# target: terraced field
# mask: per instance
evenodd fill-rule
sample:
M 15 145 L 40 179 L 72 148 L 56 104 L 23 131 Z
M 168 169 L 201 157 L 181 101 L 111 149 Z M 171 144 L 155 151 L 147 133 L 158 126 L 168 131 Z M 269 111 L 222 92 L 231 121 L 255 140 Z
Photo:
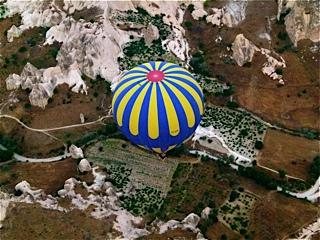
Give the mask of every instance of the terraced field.
M 148 213 L 153 213 L 160 207 L 162 200 L 166 195 L 169 190 L 172 177 L 177 165 L 177 161 L 170 158 L 162 161 L 155 155 L 147 152 L 134 146 L 123 140 L 117 139 L 107 139 L 90 146 L 85 151 L 88 160 L 105 167 L 108 174 L 107 177 L 116 187 L 126 193 L 122 201 L 124 207 L 136 214 L 140 214 L 144 215 Z

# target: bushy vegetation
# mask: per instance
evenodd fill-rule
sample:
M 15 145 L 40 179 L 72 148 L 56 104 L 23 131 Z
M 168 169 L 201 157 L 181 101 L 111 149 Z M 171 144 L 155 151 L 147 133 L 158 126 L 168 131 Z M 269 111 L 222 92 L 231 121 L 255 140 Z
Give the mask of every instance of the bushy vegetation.
M 277 186 L 277 181 L 272 178 L 272 177 L 265 173 L 255 167 L 246 167 L 239 166 L 238 173 L 239 175 L 253 179 L 256 183 L 265 187 L 268 189 L 272 190 L 276 190 Z
M 162 199 L 162 192 L 157 189 L 147 186 L 143 186 L 135 191 L 134 193 L 129 196 L 125 196 L 122 201 L 122 206 L 133 213 L 142 216 L 140 215 L 152 214 L 152 215 L 157 212 L 163 200 Z
M 319 133 L 315 131 L 303 128 L 299 130 L 298 133 L 303 136 L 309 139 L 317 139 L 319 137 Z
M 149 59 L 166 59 L 167 52 L 162 48 L 162 40 L 166 39 L 170 36 L 171 32 L 170 26 L 163 22 L 163 14 L 159 15 L 151 16 L 142 8 L 137 8 L 139 12 L 133 12 L 131 9 L 123 13 L 119 13 L 117 16 L 117 20 L 121 22 L 128 23 L 132 23 L 145 24 L 150 23 L 158 28 L 160 37 L 151 44 L 151 46 L 147 46 L 145 43 L 144 38 L 141 38 L 135 41 L 132 41 L 126 44 L 123 49 L 124 57 L 118 59 L 119 64 L 121 70 L 130 69 L 135 66 L 151 60 Z
M 262 142 L 264 134 L 266 130 L 266 126 L 262 123 L 255 119 L 251 117 L 251 115 L 245 112 L 236 111 L 230 110 L 226 108 L 214 106 L 207 106 L 204 115 L 202 119 L 201 126 L 206 127 L 212 126 L 216 131 L 224 140 L 229 147 L 233 150 L 238 152 L 243 155 L 250 158 L 254 158 L 257 152 L 255 145 L 257 141 Z
M 261 150 L 263 147 L 263 142 L 262 141 L 258 141 L 258 139 L 255 143 L 255 148 L 259 150 Z
M 123 164 L 111 164 L 107 169 L 107 181 L 109 181 L 120 190 L 122 190 L 126 187 L 130 180 L 129 179 L 130 174 L 131 176 L 132 169 L 127 167 Z
M 2 20 L 8 10 L 7 7 L 2 4 L 0 4 L 0 22 Z
M 0 161 L 6 161 L 12 159 L 13 154 L 16 153 L 21 153 L 21 151 L 19 147 L 18 146 L 17 142 L 13 139 L 7 136 L 3 135 L 0 134 Z
M 188 153 L 188 150 L 184 144 L 182 144 L 172 149 L 165 154 L 168 156 L 180 157 L 180 156 Z
M 238 104 L 236 101 L 228 101 L 226 106 L 231 109 L 235 109 L 238 108 L 239 105 Z
M 285 17 L 290 13 L 291 9 L 292 8 L 288 8 L 288 9 L 285 10 L 287 11 L 282 12 L 279 17 L 279 20 L 277 20 L 277 24 L 283 25 L 285 22 Z
M 197 52 L 191 56 L 193 57 L 191 58 L 189 63 L 192 68 L 194 73 L 200 74 L 204 76 L 210 76 L 209 69 L 206 62 L 205 61 L 203 53 L 199 52 Z
M 320 155 L 319 155 L 314 158 L 312 163 L 309 168 L 309 169 L 308 173 L 309 171 L 308 181 L 310 184 L 314 184 L 316 180 L 317 180 L 320 175 Z
M 250 216 L 250 212 L 253 207 L 256 200 L 255 197 L 248 193 L 244 192 L 239 192 L 232 190 L 229 197 L 229 201 L 224 203 L 221 207 L 219 211 L 219 215 L 223 220 L 225 222 L 229 225 L 232 230 L 237 231 L 242 235 L 244 235 L 247 233 L 247 229 L 249 225 Z

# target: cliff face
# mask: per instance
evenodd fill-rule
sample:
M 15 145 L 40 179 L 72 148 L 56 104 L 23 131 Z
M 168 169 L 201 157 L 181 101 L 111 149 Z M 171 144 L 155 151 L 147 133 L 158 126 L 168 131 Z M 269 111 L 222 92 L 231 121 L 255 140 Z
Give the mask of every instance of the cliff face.
M 278 20 L 281 20 L 281 14 L 288 13 L 285 17 L 284 20 L 287 32 L 291 40 L 296 47 L 298 42 L 298 41 L 304 39 L 309 39 L 314 42 L 320 41 L 320 13 L 319 8 L 320 2 L 319 0 L 303 1 L 297 1 L 279 0 L 278 5 L 279 5 L 278 10 L 278 17 L 277 15 Z
M 37 69 L 30 64 L 26 65 L 20 76 L 16 74 L 10 75 L 6 81 L 8 91 L 19 87 L 31 89 L 29 97 L 31 104 L 45 108 L 48 99 L 53 95 L 53 91 L 56 86 L 63 83 L 73 86 L 72 91 L 86 93 L 87 87 L 81 78 L 83 74 L 93 79 L 99 75 L 110 82 L 118 78 L 121 73 L 119 69 L 118 57 L 123 55 L 122 49 L 125 44 L 131 41 L 130 36 L 137 38 L 144 37 L 147 44 L 159 38 L 159 29 L 152 25 L 142 24 L 140 29 L 136 30 L 122 28 L 116 24 L 116 17 L 119 12 L 128 10 L 137 11 L 138 7 L 144 8 L 149 15 L 163 14 L 163 22 L 171 27 L 173 33 L 167 38 L 162 40 L 162 48 L 186 63 L 189 58 L 189 49 L 188 44 L 184 37 L 184 30 L 182 24 L 185 8 L 189 1 L 179 2 L 155 1 L 76 1 L 72 0 L 64 1 L 59 4 L 55 1 L 17 3 L 13 0 L 9 0 L 4 3 L 8 10 L 7 16 L 9 17 L 15 14 L 20 14 L 22 18 L 21 25 L 12 27 L 7 35 L 8 41 L 12 41 L 27 29 L 34 27 L 50 27 L 46 34 L 46 44 L 52 44 L 56 41 L 62 44 L 57 57 L 57 66 L 46 69 Z M 75 12 L 96 7 L 100 10 L 94 22 L 89 22 L 82 19 L 77 20 L 72 17 Z

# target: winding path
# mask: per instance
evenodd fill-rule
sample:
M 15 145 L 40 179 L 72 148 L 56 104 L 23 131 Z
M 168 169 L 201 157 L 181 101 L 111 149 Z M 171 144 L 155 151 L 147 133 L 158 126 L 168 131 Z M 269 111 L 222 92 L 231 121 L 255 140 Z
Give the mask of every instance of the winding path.
M 0 118 L 6 118 L 14 120 L 27 129 L 31 131 L 38 132 L 45 134 L 50 137 L 56 140 L 61 141 L 61 140 L 47 132 L 61 130 L 71 128 L 80 127 L 99 123 L 103 121 L 103 120 L 112 116 L 113 115 L 109 114 L 106 116 L 101 117 L 95 121 L 84 123 L 65 126 L 52 128 L 38 129 L 27 126 L 27 125 L 17 118 L 13 116 L 4 114 L 0 114 Z M 31 158 L 20 155 L 16 153 L 14 153 L 13 158 L 17 161 L 22 162 L 45 163 L 59 161 L 71 156 L 71 154 L 66 151 L 65 154 L 53 157 L 47 158 L 43 158 L 39 159 L 35 158 Z M 0 166 L 10 163 L 12 160 L 10 161 L 4 162 L 0 164 Z M 0 144 L 0 149 L 7 149 L 2 145 Z
M 1 116 L 0 114 L 0 118 L 7 118 L 12 119 L 16 121 L 24 127 L 32 131 L 41 132 L 47 132 L 54 131 L 71 128 L 80 127 L 95 124 L 100 122 L 109 117 L 112 117 L 109 115 L 101 117 L 98 119 L 94 121 L 85 123 L 76 124 L 59 127 L 49 128 L 40 129 L 32 128 L 28 126 L 17 118 L 13 116 L 4 114 L 2 114 Z

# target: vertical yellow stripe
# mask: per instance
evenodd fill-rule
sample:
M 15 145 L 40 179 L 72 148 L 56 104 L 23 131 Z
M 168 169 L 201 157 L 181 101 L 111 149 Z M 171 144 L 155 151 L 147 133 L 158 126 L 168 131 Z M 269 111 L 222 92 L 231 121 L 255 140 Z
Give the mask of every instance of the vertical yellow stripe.
M 191 105 L 187 99 L 183 94 L 183 93 L 173 85 L 167 81 L 162 82 L 169 87 L 173 92 L 179 100 L 182 106 L 186 116 L 189 128 L 193 127 L 195 123 L 195 115 Z
M 128 102 L 132 96 L 141 86 L 138 84 L 131 88 L 121 100 L 121 101 L 118 107 L 116 114 L 117 118 L 117 121 L 120 127 L 121 126 L 123 125 L 123 116 L 125 108 L 126 107 Z
M 150 98 L 148 114 L 148 134 L 151 139 L 155 139 L 159 137 L 159 125 L 158 114 L 157 95 L 157 87 L 156 89 L 157 84 L 155 83 L 152 84 L 152 89 Z
M 118 97 L 121 93 L 123 90 L 137 82 L 142 80 L 146 77 L 140 77 L 138 78 L 137 78 L 130 80 L 119 87 L 116 91 L 112 99 L 112 109 L 114 109 L 114 105 Z M 139 85 L 145 84 L 144 83 L 145 81 L 142 81 Z
M 161 62 L 160 61 L 156 61 L 155 64 L 155 69 L 158 70 L 159 70 L 159 69 Z
M 142 105 L 147 91 L 150 85 L 150 82 L 148 82 L 144 88 L 141 91 L 136 99 L 130 114 L 129 127 L 129 129 L 132 135 L 136 135 L 135 136 L 139 134 L 139 123 L 141 108 Z
M 170 97 L 163 85 L 162 82 L 159 82 L 159 85 L 160 89 L 163 99 L 166 111 L 169 129 L 170 135 L 172 136 L 176 136 L 179 134 L 180 130 L 179 122 L 178 119 L 174 106 Z
M 179 80 L 175 79 L 171 79 L 166 77 L 166 79 L 170 80 L 170 81 L 175 83 L 179 85 L 188 91 L 192 96 L 196 102 L 197 103 L 201 116 L 203 113 L 203 103 L 201 97 L 199 95 L 192 87 L 185 83 Z
M 169 78 L 176 79 L 176 78 L 174 77 L 178 77 L 183 79 L 192 83 L 202 92 L 202 90 L 200 86 L 192 77 L 182 74 L 178 74 L 166 73 L 165 76 Z M 177 79 L 177 80 L 182 81 L 178 79 Z

